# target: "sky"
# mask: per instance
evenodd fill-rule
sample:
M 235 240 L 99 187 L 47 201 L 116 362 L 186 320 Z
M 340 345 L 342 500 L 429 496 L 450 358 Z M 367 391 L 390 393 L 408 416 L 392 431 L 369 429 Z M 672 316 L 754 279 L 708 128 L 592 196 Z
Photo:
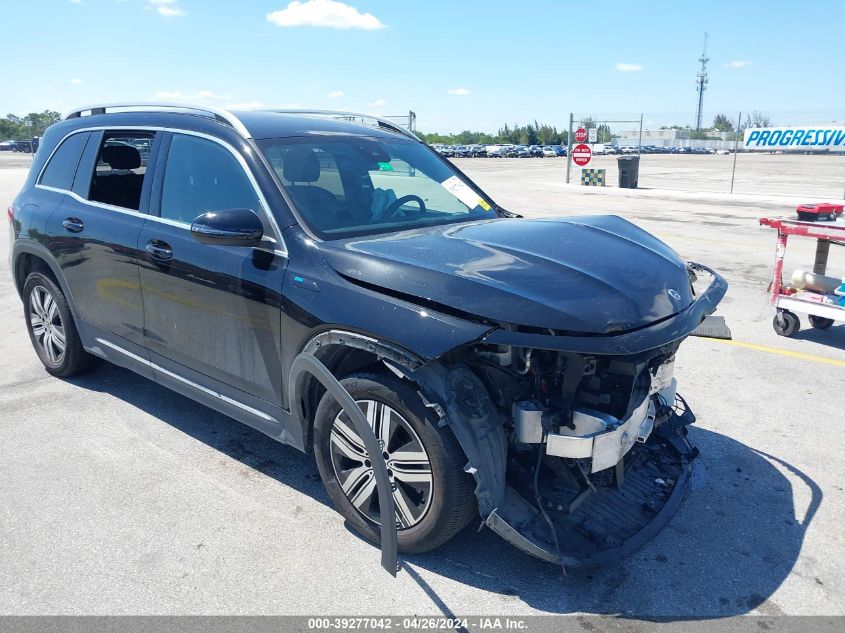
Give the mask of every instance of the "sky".
M 4 0 L 0 104 L 1 114 L 53 109 L 64 113 L 74 107 L 106 102 L 178 101 L 232 108 L 320 108 L 393 115 L 416 111 L 419 131 L 448 133 L 467 129 L 494 132 L 503 125 L 536 120 L 566 129 L 570 112 L 599 119 L 638 119 L 642 112 L 646 127 L 693 124 L 697 99 L 695 84 L 705 31 L 709 33 L 709 85 L 705 95 L 705 123 L 721 112 L 735 118 L 739 111 L 759 110 L 770 115 L 775 125 L 845 121 L 845 86 L 843 82 L 845 1 L 835 0 L 794 2 L 745 0 L 695 2 L 638 0 L 590 2 L 559 0 L 298 0 Z

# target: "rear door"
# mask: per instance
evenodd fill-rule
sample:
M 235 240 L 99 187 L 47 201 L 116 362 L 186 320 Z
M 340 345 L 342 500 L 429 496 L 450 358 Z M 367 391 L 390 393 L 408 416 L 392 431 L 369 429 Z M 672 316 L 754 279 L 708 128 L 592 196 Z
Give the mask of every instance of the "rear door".
M 78 325 L 85 338 L 104 338 L 122 346 L 126 341 L 142 344 L 143 316 L 138 268 L 138 238 L 146 217 L 151 179 L 146 176 L 158 135 L 155 131 L 107 130 L 90 132 L 70 190 L 47 222 L 48 247 L 58 263 L 72 295 L 81 321 Z M 47 179 L 51 168 L 49 162 L 41 179 Z
M 151 351 L 151 360 L 165 370 L 158 378 L 166 384 L 174 378 L 197 385 L 203 390 L 226 394 L 228 399 L 247 404 L 249 412 L 269 410 L 261 401 L 281 406 L 281 284 L 287 260 L 277 246 L 282 242 L 269 218 L 266 203 L 245 162 L 232 147 L 203 136 L 173 132 L 163 148 L 164 170 L 157 170 L 157 182 L 153 196 L 159 212 L 141 229 L 140 246 L 143 250 L 140 269 L 145 317 L 145 346 Z M 250 248 L 201 244 L 192 238 L 189 228 L 194 218 L 206 211 L 251 208 L 262 218 L 266 240 L 264 247 Z

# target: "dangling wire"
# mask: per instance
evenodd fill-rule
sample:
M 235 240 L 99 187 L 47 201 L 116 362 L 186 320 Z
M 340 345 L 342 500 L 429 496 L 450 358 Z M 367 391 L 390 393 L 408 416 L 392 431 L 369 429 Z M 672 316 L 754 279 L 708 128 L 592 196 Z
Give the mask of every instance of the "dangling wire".
M 548 431 L 544 428 L 542 443 L 538 446 L 537 453 L 538 457 L 534 472 L 533 483 L 536 504 L 548 525 L 551 531 L 556 552 L 563 576 L 568 575 L 564 564 L 559 545 L 558 537 L 552 520 L 543 506 L 539 490 L 539 473 L 542 459 L 545 454 L 545 449 Z

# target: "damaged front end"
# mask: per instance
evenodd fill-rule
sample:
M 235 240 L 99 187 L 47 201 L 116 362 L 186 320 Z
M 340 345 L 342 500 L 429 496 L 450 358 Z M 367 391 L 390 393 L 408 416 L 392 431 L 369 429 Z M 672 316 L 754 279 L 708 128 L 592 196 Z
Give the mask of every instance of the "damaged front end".
M 416 369 L 411 377 L 421 387 L 424 396 L 452 429 L 468 456 L 467 471 L 476 476 L 479 511 L 487 526 L 520 549 L 539 558 L 569 567 L 601 566 L 626 555 L 657 533 L 676 511 L 690 482 L 691 460 L 699 453 L 687 440 L 687 426 L 696 420 L 685 400 L 678 394 L 674 371 L 675 354 L 684 338 L 715 308 L 727 288 L 721 277 L 699 266 L 697 270 L 713 274 L 710 287 L 688 309 L 667 322 L 632 333 L 601 337 L 580 337 L 576 352 L 565 336 L 496 331 L 484 339 Z M 523 342 L 527 336 L 546 345 L 531 347 L 509 344 L 505 341 Z M 591 340 L 595 353 L 585 351 Z
M 686 438 L 686 428 L 695 418 L 677 391 L 677 384 L 672 375 L 673 357 L 660 352 L 651 358 L 633 359 L 566 357 L 539 353 L 538 370 L 534 374 L 533 397 L 527 400 L 517 399 L 512 406 L 505 500 L 486 517 L 486 524 L 501 536 L 529 554 L 570 567 L 602 565 L 629 553 L 658 531 L 673 514 L 689 482 L 690 460 L 696 453 Z M 567 371 L 582 374 L 581 387 L 566 394 Z M 562 372 L 543 368 L 543 363 L 563 364 Z M 565 395 L 547 397 L 554 391 Z

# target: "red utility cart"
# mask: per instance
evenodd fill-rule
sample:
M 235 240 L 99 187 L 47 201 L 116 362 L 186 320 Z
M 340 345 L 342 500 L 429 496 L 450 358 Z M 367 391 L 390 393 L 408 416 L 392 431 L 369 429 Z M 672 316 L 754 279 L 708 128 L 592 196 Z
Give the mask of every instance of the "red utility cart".
M 814 276 L 825 276 L 829 252 L 831 245 L 845 246 L 845 226 L 832 222 L 812 222 L 779 218 L 760 218 L 760 224 L 778 230 L 778 237 L 773 279 L 770 285 L 771 303 L 778 310 L 773 322 L 774 330 L 782 336 L 794 336 L 800 328 L 800 321 L 795 312 L 808 314 L 811 325 L 819 329 L 826 329 L 836 321 L 845 321 L 845 306 L 841 305 L 841 297 L 833 294 L 834 290 L 828 292 L 805 290 L 784 284 L 783 277 L 784 257 L 789 236 L 795 236 L 816 239 L 817 243 L 813 272 Z M 843 280 L 839 279 L 839 288 L 845 287 Z M 829 284 L 832 278 L 825 278 Z
M 837 219 L 843 212 L 844 205 L 839 204 L 823 203 L 815 203 L 801 204 L 796 207 L 796 210 L 799 220 L 813 221 L 826 220 L 832 221 Z

